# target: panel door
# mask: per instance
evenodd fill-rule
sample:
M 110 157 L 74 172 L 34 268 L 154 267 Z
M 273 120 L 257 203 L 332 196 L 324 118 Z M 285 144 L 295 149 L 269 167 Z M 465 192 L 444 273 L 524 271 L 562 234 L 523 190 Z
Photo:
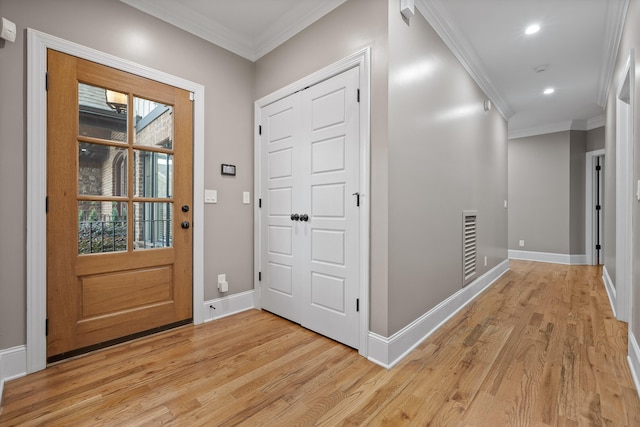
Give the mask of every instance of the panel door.
M 192 317 L 192 231 L 191 227 L 192 181 L 192 106 L 188 92 L 78 58 L 50 50 L 48 54 L 47 149 L 47 312 L 48 322 L 47 355 L 51 361 L 130 336 L 170 325 L 189 322 Z
M 263 108 L 261 114 L 262 135 L 261 139 L 263 204 L 261 214 L 261 248 L 263 277 L 261 291 L 262 307 L 317 332 L 353 347 L 358 347 L 359 317 L 357 311 L 359 288 L 359 217 L 356 194 L 359 190 L 359 110 L 357 101 L 358 69 L 353 69 Z
M 300 94 L 296 93 L 284 99 L 269 105 L 262 109 L 261 117 L 262 129 L 261 172 L 264 191 L 263 196 L 261 239 L 264 264 L 262 269 L 263 285 L 261 292 L 261 304 L 262 308 L 300 324 L 299 312 L 301 307 L 300 281 L 295 278 L 299 271 L 299 261 L 302 241 L 293 237 L 300 231 L 298 224 L 290 218 L 299 204 L 298 197 L 299 162 L 301 145 L 300 102 Z
M 303 212 L 308 214 L 310 220 L 301 223 L 303 229 L 299 232 L 305 245 L 300 268 L 303 293 L 302 325 L 321 334 L 353 347 L 358 348 L 359 316 L 357 312 L 357 300 L 359 293 L 359 211 L 358 203 L 359 181 L 359 113 L 357 94 L 359 74 L 357 69 L 352 69 L 302 92 L 303 120 L 304 159 L 299 162 L 306 168 L 300 179 Z

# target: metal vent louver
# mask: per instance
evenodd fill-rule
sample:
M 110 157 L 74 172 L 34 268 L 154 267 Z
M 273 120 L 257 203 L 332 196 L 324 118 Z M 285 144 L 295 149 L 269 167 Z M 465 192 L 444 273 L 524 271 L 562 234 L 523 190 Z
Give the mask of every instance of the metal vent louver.
M 469 283 L 472 278 L 476 275 L 477 253 L 477 211 L 463 211 L 463 282 L 463 286 Z

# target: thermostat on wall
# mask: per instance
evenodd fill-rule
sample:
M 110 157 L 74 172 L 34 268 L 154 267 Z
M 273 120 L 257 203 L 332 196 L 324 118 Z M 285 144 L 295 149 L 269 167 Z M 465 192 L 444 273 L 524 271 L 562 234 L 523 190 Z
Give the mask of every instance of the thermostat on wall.
M 222 175 L 226 175 L 235 176 L 236 174 L 236 167 L 235 165 L 223 164 L 221 166 L 221 173 Z

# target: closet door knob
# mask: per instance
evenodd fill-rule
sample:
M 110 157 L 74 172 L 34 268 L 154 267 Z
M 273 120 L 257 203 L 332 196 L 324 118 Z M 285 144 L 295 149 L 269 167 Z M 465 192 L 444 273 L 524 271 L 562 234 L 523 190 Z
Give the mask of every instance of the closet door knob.
M 304 222 L 308 221 L 309 217 L 307 214 L 303 214 L 300 216 L 300 220 L 302 221 L 306 221 Z
M 291 214 L 291 220 L 294 221 L 298 221 L 300 218 L 301 217 L 297 214 Z

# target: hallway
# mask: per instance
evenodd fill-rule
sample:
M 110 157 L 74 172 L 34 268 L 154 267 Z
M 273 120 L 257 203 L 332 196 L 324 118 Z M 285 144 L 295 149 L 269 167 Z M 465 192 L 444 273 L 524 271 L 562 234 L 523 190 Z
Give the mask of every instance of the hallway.
M 5 384 L 4 404 L 0 414 L 0 425 L 309 425 L 464 425 L 468 426 L 579 425 L 640 425 L 640 403 L 627 363 L 627 326 L 613 318 L 598 267 L 578 266 L 511 261 L 511 270 L 389 372 L 359 356 L 355 351 L 270 314 L 252 310 L 200 326 L 188 326 L 52 366 L 48 369 Z

